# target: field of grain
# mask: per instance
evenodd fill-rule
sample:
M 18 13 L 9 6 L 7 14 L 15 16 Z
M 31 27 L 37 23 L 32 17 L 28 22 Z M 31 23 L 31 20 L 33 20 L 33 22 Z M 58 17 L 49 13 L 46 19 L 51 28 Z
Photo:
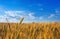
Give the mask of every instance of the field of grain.
M 24 23 L 20 24 L 16 23 L 0 23 L 0 39 L 60 39 L 60 23 L 56 22 L 51 22 L 53 23 Z

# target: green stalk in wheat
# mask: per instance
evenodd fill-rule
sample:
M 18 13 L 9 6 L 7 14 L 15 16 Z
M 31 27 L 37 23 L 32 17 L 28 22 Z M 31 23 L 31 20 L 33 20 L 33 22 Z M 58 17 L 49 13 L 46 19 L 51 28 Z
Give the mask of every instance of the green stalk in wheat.
M 16 27 L 15 38 L 15 39 L 19 38 L 19 32 L 20 34 L 19 25 L 20 23 L 21 25 L 24 19 L 24 17 L 22 18 L 21 19 L 19 23 L 17 23 Z
M 24 17 L 22 18 L 21 19 L 19 24 L 21 24 L 24 19 Z
M 22 22 L 24 19 L 24 17 L 22 17 L 19 23 L 16 24 L 16 28 L 18 28 L 18 25 L 21 24 L 22 24 Z

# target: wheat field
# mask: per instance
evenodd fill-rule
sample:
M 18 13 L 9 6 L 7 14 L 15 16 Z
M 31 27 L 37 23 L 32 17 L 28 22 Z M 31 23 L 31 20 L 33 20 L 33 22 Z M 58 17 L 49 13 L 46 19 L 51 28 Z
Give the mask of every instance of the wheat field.
M 0 23 L 0 39 L 60 39 L 60 23 L 58 22 L 50 22 L 52 23 L 49 22 L 47 23 L 24 23 L 20 24 L 16 23 Z

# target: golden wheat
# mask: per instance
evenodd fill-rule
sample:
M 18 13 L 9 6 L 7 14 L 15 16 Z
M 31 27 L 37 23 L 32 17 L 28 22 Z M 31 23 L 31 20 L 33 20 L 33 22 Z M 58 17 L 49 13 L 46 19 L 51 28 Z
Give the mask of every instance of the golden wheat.
M 24 23 L 20 22 L 22 23 L 18 25 L 15 25 L 18 23 L 9 23 L 9 25 L 6 24 L 8 23 L 0 23 L 0 39 L 60 39 L 60 23 L 57 22 L 53 23 Z M 10 31 L 7 29 L 12 29 Z M 8 27 L 10 24 L 10 28 Z M 17 27 L 17 28 L 16 29 L 16 27 Z

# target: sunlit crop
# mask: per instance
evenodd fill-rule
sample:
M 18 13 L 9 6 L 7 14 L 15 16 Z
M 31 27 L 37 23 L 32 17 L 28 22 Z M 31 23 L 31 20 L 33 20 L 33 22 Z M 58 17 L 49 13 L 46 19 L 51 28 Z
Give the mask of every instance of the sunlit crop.
M 60 23 L 56 22 L 52 22 L 44 23 L 22 23 L 22 19 L 21 22 L 19 24 L 15 23 L 0 23 L 0 39 L 60 39 Z

